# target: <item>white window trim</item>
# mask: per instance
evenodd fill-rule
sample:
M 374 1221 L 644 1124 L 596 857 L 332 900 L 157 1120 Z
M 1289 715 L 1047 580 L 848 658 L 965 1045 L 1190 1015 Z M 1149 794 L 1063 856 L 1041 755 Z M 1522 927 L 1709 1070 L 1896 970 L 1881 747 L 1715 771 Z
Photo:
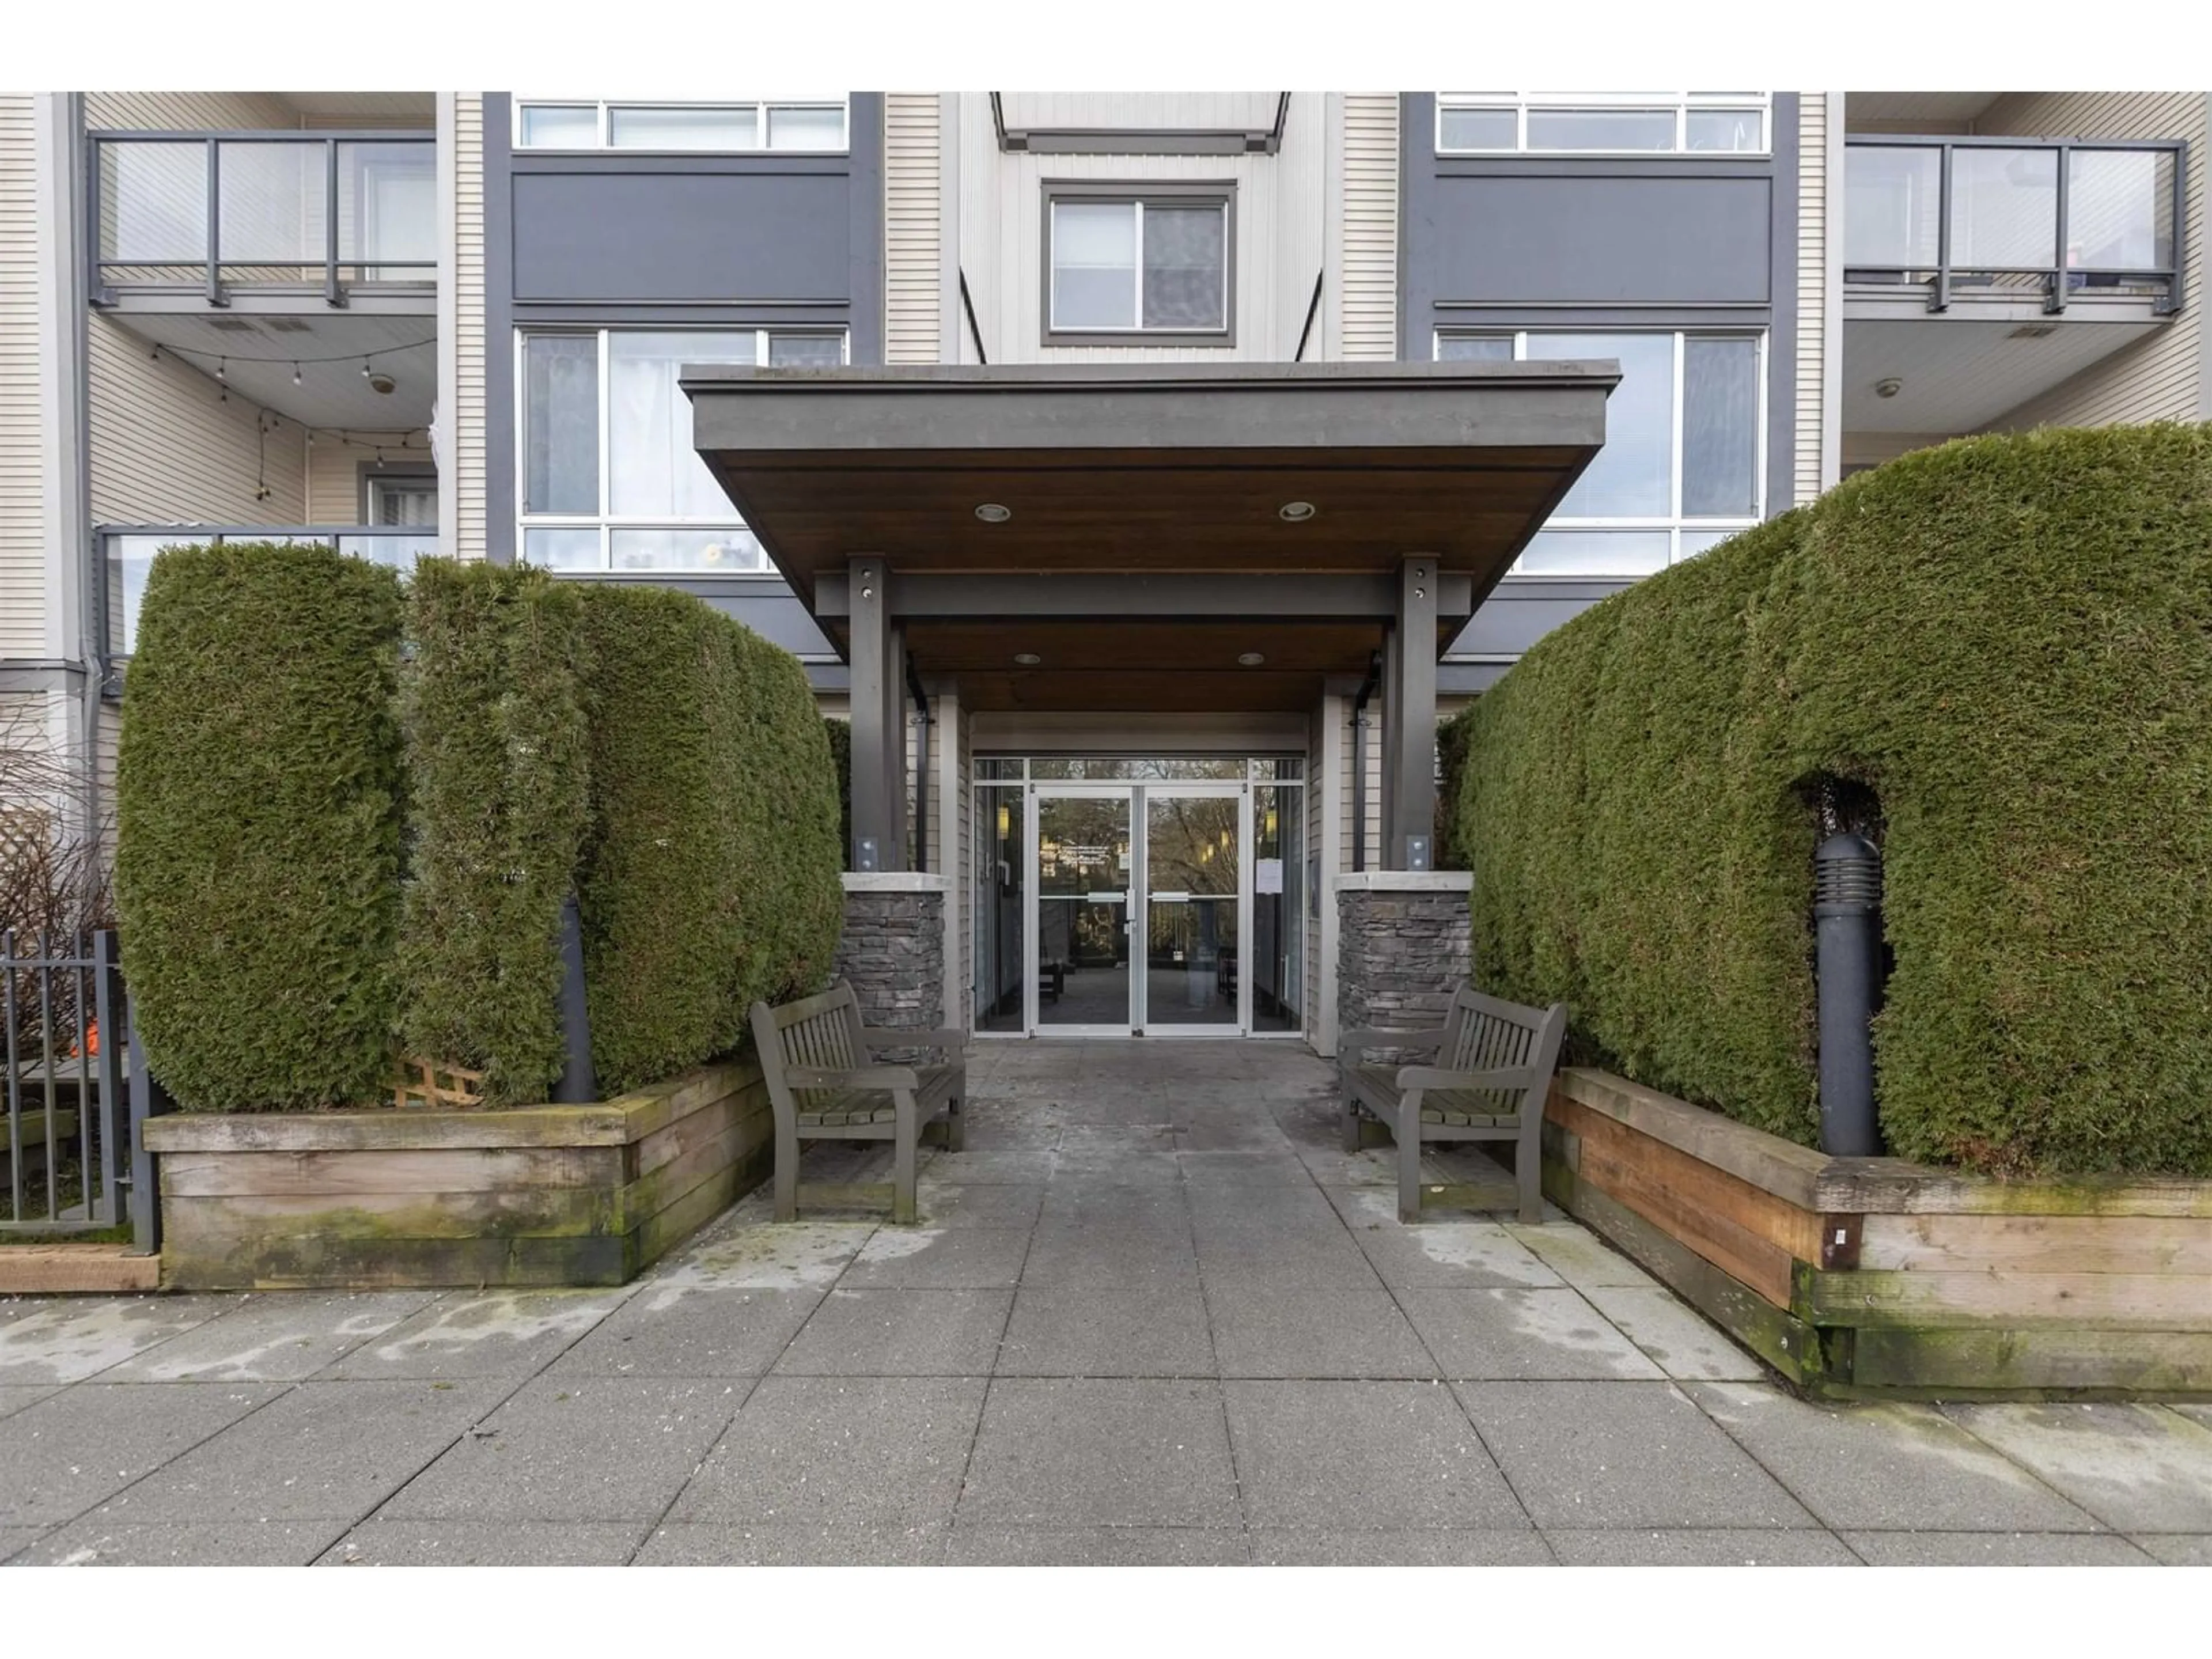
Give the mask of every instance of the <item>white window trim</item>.
M 849 99 L 843 94 L 735 95 L 711 100 L 530 94 L 515 94 L 510 99 L 512 152 L 528 155 L 569 155 L 613 151 L 648 155 L 715 155 L 721 154 L 832 155 L 850 153 L 851 118 Z M 714 111 L 732 110 L 748 106 L 755 110 L 754 141 L 750 145 L 705 149 L 688 146 L 665 149 L 646 146 L 616 146 L 611 139 L 611 107 Z M 523 139 L 523 116 L 527 107 L 592 107 L 596 112 L 597 142 L 590 146 L 525 145 Z M 820 147 L 787 147 L 771 151 L 768 144 L 770 107 L 780 109 L 836 109 L 841 114 L 841 134 L 836 145 Z
M 1127 196 L 1091 196 L 1078 192 L 1048 196 L 1046 248 L 1047 344 L 1053 336 L 1116 335 L 1151 338 L 1219 338 L 1231 334 L 1231 238 L 1234 234 L 1231 199 L 1225 191 L 1218 198 L 1205 194 L 1148 196 L 1138 190 Z M 1144 228 L 1148 210 L 1154 205 L 1170 208 L 1210 206 L 1216 210 L 1221 224 L 1221 325 L 1210 327 L 1147 326 L 1143 323 Z M 1136 212 L 1133 269 L 1133 314 L 1138 320 L 1132 325 L 1061 324 L 1057 314 L 1056 215 L 1061 206 L 1128 206 Z
M 1442 343 L 1449 337 L 1512 338 L 1514 362 L 1527 361 L 1529 336 L 1589 333 L 1671 335 L 1673 339 L 1672 436 L 1669 488 L 1670 513 L 1662 515 L 1595 516 L 1553 515 L 1538 531 L 1635 531 L 1668 533 L 1668 563 L 1670 567 L 1696 555 L 1683 553 L 1684 537 L 1735 534 L 1765 521 L 1769 459 L 1769 329 L 1742 327 L 1677 328 L 1591 325 L 1588 327 L 1502 328 L 1461 326 L 1432 331 L 1432 360 L 1442 361 Z M 1686 343 L 1691 337 L 1753 339 L 1757 394 L 1753 513 L 1748 515 L 1686 516 L 1681 512 Z M 1653 572 L 1522 573 L 1517 564 L 1505 574 L 1522 580 L 1577 582 L 1636 580 Z
M 654 325 L 601 326 L 558 325 L 515 329 L 513 354 L 514 468 L 515 562 L 526 562 L 526 533 L 532 529 L 597 529 L 600 563 L 588 570 L 556 570 L 559 575 L 708 576 L 717 579 L 782 580 L 764 555 L 762 569 L 721 573 L 679 565 L 616 568 L 612 562 L 611 541 L 617 531 L 669 529 L 749 530 L 733 506 L 726 516 L 692 517 L 614 514 L 611 507 L 611 338 L 617 333 L 755 334 L 755 365 L 769 368 L 771 335 L 838 336 L 842 363 L 850 362 L 850 331 L 841 325 L 672 328 Z M 597 340 L 599 512 L 592 514 L 561 514 L 530 510 L 526 504 L 529 429 L 526 386 L 526 347 L 529 338 L 556 336 Z
M 1510 155 L 1605 158 L 1668 156 L 1706 161 L 1771 157 L 1775 137 L 1771 91 L 1753 93 L 1438 92 L 1434 100 L 1434 150 L 1438 156 L 1490 156 Z M 1532 149 L 1528 140 L 1528 116 L 1532 107 L 1540 111 L 1674 110 L 1675 143 L 1671 149 Z M 1754 109 L 1760 111 L 1764 144 L 1754 150 L 1692 150 L 1687 144 L 1687 117 L 1692 111 Z M 1443 118 L 1449 109 L 1510 108 L 1516 116 L 1516 143 L 1511 149 L 1451 147 L 1443 141 Z

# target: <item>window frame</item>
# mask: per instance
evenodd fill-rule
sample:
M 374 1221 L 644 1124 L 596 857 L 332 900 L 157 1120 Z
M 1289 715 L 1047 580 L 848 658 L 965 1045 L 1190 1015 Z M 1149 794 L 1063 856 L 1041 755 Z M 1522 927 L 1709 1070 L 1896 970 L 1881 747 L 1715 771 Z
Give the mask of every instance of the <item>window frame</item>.
M 1715 161 L 1771 158 L 1775 141 L 1773 92 L 1725 93 L 1667 92 L 1640 94 L 1576 92 L 1439 92 L 1434 94 L 1432 127 L 1434 153 L 1440 157 L 1492 157 L 1511 155 L 1613 159 L 1633 158 Z M 1528 118 L 1531 108 L 1541 112 L 1627 112 L 1673 110 L 1675 141 L 1669 149 L 1620 149 L 1533 147 L 1528 143 Z M 1760 112 L 1763 143 L 1755 149 L 1704 150 L 1687 147 L 1688 118 L 1692 112 L 1753 110 Z M 1443 135 L 1444 116 L 1453 109 L 1510 109 L 1516 117 L 1516 143 L 1512 149 L 1447 146 Z
M 1148 346 L 1229 349 L 1237 344 L 1237 183 L 1235 179 L 1106 181 L 1048 179 L 1042 182 L 1040 315 L 1042 343 L 1046 346 Z M 1057 203 L 1089 205 L 1129 204 L 1139 210 L 1134 270 L 1138 322 L 1129 328 L 1056 327 L 1054 319 L 1054 244 Z M 1143 213 L 1148 204 L 1173 208 L 1209 204 L 1221 208 L 1224 240 L 1222 326 L 1214 329 L 1149 328 L 1143 325 Z
M 1672 337 L 1671 442 L 1669 465 L 1669 513 L 1663 514 L 1580 516 L 1553 515 L 1536 532 L 1638 532 L 1668 534 L 1668 568 L 1706 550 L 1683 552 L 1684 539 L 1717 534 L 1724 538 L 1765 522 L 1769 510 L 1770 422 L 1771 410 L 1770 358 L 1771 328 L 1759 326 L 1590 325 L 1581 326 L 1440 326 L 1432 331 L 1431 360 L 1443 362 L 1442 343 L 1450 338 L 1510 338 L 1514 362 L 1526 362 L 1528 337 L 1567 334 L 1636 334 Z M 1682 512 L 1686 345 L 1692 338 L 1750 340 L 1755 343 L 1754 370 L 1756 392 L 1753 511 L 1749 515 L 1686 515 Z M 1636 580 L 1656 571 L 1522 572 L 1519 558 L 1505 574 L 1521 580 L 1575 582 Z
M 771 337 L 838 337 L 841 365 L 850 363 L 851 332 L 846 325 L 757 325 L 675 326 L 653 323 L 616 325 L 575 324 L 520 326 L 514 330 L 513 364 L 514 561 L 526 563 L 528 532 L 551 529 L 597 529 L 600 563 L 588 568 L 553 568 L 556 576 L 588 578 L 623 577 L 659 580 L 693 577 L 720 580 L 783 580 L 763 549 L 761 568 L 726 573 L 677 565 L 617 568 L 612 562 L 612 538 L 621 530 L 740 530 L 752 533 L 732 503 L 726 517 L 704 518 L 614 513 L 611 509 L 611 423 L 610 415 L 611 337 L 621 333 L 723 335 L 753 333 L 756 367 L 769 367 Z M 530 339 L 553 337 L 596 339 L 598 510 L 594 514 L 533 511 L 527 505 L 530 430 L 527 392 L 527 350 Z
M 848 155 L 853 137 L 850 94 L 740 95 L 709 100 L 574 96 L 517 94 L 510 100 L 510 149 L 516 155 L 631 154 L 653 155 Z M 753 144 L 708 148 L 615 145 L 611 138 L 612 109 L 731 111 L 750 106 L 755 111 Z M 836 146 L 770 148 L 768 142 L 770 110 L 824 110 L 833 108 L 841 113 L 841 137 Z M 597 138 L 591 145 L 528 145 L 523 137 L 525 111 L 535 108 L 592 108 L 595 117 Z

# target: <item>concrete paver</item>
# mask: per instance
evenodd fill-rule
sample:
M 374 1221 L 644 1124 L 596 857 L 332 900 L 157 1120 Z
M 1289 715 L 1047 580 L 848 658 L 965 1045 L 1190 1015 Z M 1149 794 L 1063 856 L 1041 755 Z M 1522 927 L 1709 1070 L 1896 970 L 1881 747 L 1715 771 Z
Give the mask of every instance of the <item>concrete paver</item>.
M 0 1422 L 0 1524 L 49 1524 L 67 1521 L 175 1460 L 269 1401 L 281 1391 L 271 1385 L 175 1384 L 155 1391 L 147 1386 L 88 1384 L 61 1390 Z
M 1224 1385 L 1238 1477 L 1247 1512 L 1255 1527 L 1386 1528 L 1459 1528 L 1488 1530 L 1528 1525 L 1528 1516 L 1449 1389 L 1439 1383 L 1415 1382 L 1230 1382 Z
M 1930 1406 L 1887 1403 L 1846 1407 L 1807 1403 L 1765 1384 L 1692 1383 L 1685 1392 L 1825 1523 L 1838 1528 L 2061 1532 L 2104 1530 L 2097 1521 L 2034 1475 L 1994 1451 Z
M 2096 1517 L 2118 1531 L 2212 1532 L 2212 1431 L 2178 1413 L 2150 1405 L 2107 1404 L 1980 1404 L 1945 1407 L 1947 1415 L 2011 1460 L 2028 1468 Z
M 1675 1385 L 1662 1382 L 1455 1382 L 1455 1390 L 1530 1516 L 1540 1528 L 1607 1530 L 1717 1528 L 1783 1528 L 1814 1526 L 1814 1521 L 1758 1462 L 1735 1445 Z
M 992 1382 L 960 1501 L 958 1520 L 972 1525 L 1224 1527 L 1242 1524 L 1218 1383 L 1209 1381 L 1127 1379 L 1000 1379 Z
M 1332 1068 L 1293 1042 L 974 1044 L 968 1151 L 924 1150 L 919 1227 L 891 1228 L 873 1211 L 814 1209 L 781 1226 L 758 1189 L 633 1285 L 620 1290 L 165 1297 L 0 1301 L 0 1558 L 21 1563 L 1417 1564 L 2212 1561 L 2212 1407 L 1815 1407 L 1799 1401 L 1638 1266 L 1547 1205 L 1540 1225 L 1520 1224 L 1500 1166 L 1479 1152 L 1425 1159 L 1435 1178 L 1495 1184 L 1494 1203 L 1401 1226 L 1390 1148 L 1341 1152 Z M 807 1153 L 812 1179 L 886 1180 L 885 1148 L 825 1145 Z

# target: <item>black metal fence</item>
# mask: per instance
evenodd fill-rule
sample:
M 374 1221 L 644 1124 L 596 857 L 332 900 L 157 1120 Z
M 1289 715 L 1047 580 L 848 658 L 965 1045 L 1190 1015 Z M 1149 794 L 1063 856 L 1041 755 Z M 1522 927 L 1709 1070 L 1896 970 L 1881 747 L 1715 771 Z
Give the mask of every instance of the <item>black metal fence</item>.
M 128 1200 L 131 1117 L 125 1093 L 126 1001 L 112 930 L 71 938 L 0 931 L 0 1024 L 4 1024 L 4 1048 L 0 1048 L 0 1113 L 4 1113 L 4 1135 L 0 1135 L 0 1231 L 60 1233 L 106 1230 L 134 1219 Z

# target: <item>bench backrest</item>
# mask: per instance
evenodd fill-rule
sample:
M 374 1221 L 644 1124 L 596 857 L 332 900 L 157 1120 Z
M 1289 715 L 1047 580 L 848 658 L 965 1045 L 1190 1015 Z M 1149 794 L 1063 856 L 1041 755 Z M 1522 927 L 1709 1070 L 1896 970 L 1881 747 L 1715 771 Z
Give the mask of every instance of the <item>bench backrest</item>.
M 756 1048 L 772 1095 L 783 1095 L 803 1110 L 809 1097 L 821 1091 L 790 1089 L 787 1071 L 794 1066 L 850 1071 L 869 1064 L 857 997 L 848 982 L 840 979 L 822 993 L 777 1006 L 756 1002 L 750 1014 Z
M 1520 1087 L 1476 1091 L 1488 1097 L 1499 1113 L 1517 1109 L 1529 1090 L 1546 1091 L 1565 1035 L 1566 1010 L 1561 1004 L 1543 1010 L 1491 997 L 1464 985 L 1455 994 L 1436 1064 L 1444 1069 L 1465 1072 L 1526 1068 L 1528 1080 Z

